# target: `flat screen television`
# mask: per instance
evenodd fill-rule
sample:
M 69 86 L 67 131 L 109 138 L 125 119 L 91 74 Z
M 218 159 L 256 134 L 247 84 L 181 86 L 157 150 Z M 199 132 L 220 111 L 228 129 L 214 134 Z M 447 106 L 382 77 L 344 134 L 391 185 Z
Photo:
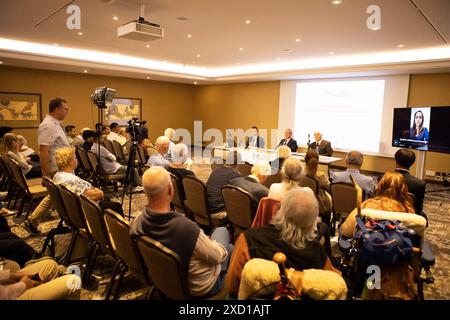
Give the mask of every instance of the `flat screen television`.
M 423 151 L 429 151 L 445 153 L 450 153 L 450 107 L 414 107 L 410 108 L 394 108 L 393 130 L 392 147 L 411 148 Z

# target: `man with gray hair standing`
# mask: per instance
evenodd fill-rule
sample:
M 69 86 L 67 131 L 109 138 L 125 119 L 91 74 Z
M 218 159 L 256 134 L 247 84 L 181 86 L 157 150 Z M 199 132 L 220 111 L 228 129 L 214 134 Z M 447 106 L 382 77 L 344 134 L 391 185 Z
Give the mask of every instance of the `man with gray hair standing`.
M 371 177 L 361 174 L 360 171 L 363 161 L 363 156 L 361 152 L 357 151 L 350 151 L 346 157 L 347 170 L 343 172 L 339 172 L 331 173 L 332 182 L 351 182 L 350 175 L 354 178 L 355 182 L 365 191 L 366 198 L 373 196 L 375 187 L 375 182 Z

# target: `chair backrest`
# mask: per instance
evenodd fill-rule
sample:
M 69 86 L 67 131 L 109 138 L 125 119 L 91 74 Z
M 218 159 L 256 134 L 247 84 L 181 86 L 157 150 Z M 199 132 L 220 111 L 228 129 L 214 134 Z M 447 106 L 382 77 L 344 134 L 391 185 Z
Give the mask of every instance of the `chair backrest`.
M 241 175 L 242 177 L 247 176 L 251 174 L 252 165 L 251 165 L 247 163 L 240 163 L 242 164 L 238 164 L 236 169 Z
M 252 228 L 257 227 L 261 227 L 269 225 L 281 206 L 281 202 L 278 200 L 266 197 L 265 197 L 260 200 L 257 211 L 252 223 Z
M 110 242 L 115 253 L 128 267 L 133 276 L 143 281 L 147 282 L 147 278 L 140 262 L 136 245 L 130 237 L 130 225 L 121 215 L 110 209 L 106 209 L 104 213 L 104 217 L 110 240 Z
M 354 186 L 350 183 L 340 182 L 330 184 L 330 188 L 332 199 L 333 210 L 334 214 L 333 219 L 336 221 L 340 221 L 340 219 L 343 214 L 352 212 L 356 208 L 357 204 L 357 191 Z
M 213 157 L 210 159 L 211 169 L 213 172 L 216 169 L 224 166 L 224 162 L 225 162 L 222 158 L 218 157 Z
M 207 198 L 206 187 L 204 183 L 196 177 L 192 176 L 187 176 L 182 181 L 185 193 L 186 199 L 185 203 L 187 208 L 191 211 L 194 217 L 195 221 L 202 225 L 206 225 L 212 227 L 212 223 L 211 218 L 207 210 Z
M 282 181 L 282 176 L 280 172 L 278 171 L 277 173 L 267 176 L 267 177 L 263 184 L 265 186 L 268 188 L 274 183 L 281 183 Z
M 65 206 L 67 210 L 67 214 L 70 218 L 74 226 L 79 229 L 84 229 L 88 232 L 87 228 L 87 224 L 84 215 L 79 196 L 65 186 L 63 185 L 59 185 L 59 189 L 61 197 Z
M 137 157 L 139 161 L 139 163 L 142 167 L 143 166 L 146 164 L 146 160 L 144 150 L 141 146 L 137 146 Z
M 158 153 L 156 149 L 157 148 L 152 147 L 148 147 L 147 150 L 149 157 L 150 157 L 154 154 Z
M 311 188 L 313 192 L 317 195 L 319 191 L 319 182 L 313 177 L 311 177 L 306 175 L 302 177 L 299 183 L 299 185 L 303 187 L 307 187 Z
M 170 299 L 179 300 L 191 299 L 187 282 L 187 274 L 186 270 L 183 270 L 180 258 L 176 253 L 159 242 L 152 239 L 146 236 L 144 236 L 137 239 L 137 245 L 148 274 L 149 278 L 151 278 L 156 287 Z
M 174 207 L 182 210 L 182 212 L 185 212 L 185 208 L 184 201 L 182 198 L 181 194 L 182 194 L 180 190 L 179 189 L 179 182 L 177 176 L 173 175 L 175 174 L 170 173 L 172 183 L 174 191 L 174 195 L 172 201 L 172 205 L 173 203 Z
M 0 166 L 2 169 L 2 170 L 7 177 L 8 179 L 16 181 L 15 180 L 15 179 L 11 169 L 9 166 L 8 161 L 7 163 L 8 159 L 6 158 L 2 158 L 4 157 L 0 156 Z
M 68 210 L 64 201 L 61 195 L 59 187 L 51 180 L 47 177 L 42 177 L 43 184 L 46 188 L 50 198 L 52 204 L 58 213 L 61 218 L 71 227 L 75 227 L 69 215 L 68 214 Z
M 97 173 L 98 167 L 98 159 L 96 154 L 90 151 L 89 151 L 87 152 L 86 153 L 87 157 L 89 161 L 91 169 L 94 173 Z
M 114 149 L 113 146 L 112 141 L 108 140 L 109 139 L 104 139 L 103 144 L 104 146 L 108 151 L 114 155 L 115 155 Z
M 28 186 L 26 182 L 26 179 L 24 175 L 22 170 L 16 162 L 10 159 L 8 159 L 6 163 L 10 169 L 13 175 L 15 180 L 20 188 L 24 190 L 28 195 L 30 194 Z
M 107 250 L 110 254 L 114 256 L 114 255 L 105 223 L 102 210 L 95 202 L 81 194 L 80 198 L 84 216 L 89 232 L 89 233 L 93 240 L 97 242 L 102 248 Z
M 252 223 L 255 212 L 253 212 L 252 207 L 252 196 L 247 192 L 240 188 L 233 186 L 227 185 L 222 188 L 222 194 L 224 201 L 227 213 L 228 220 L 235 225 L 243 229 L 247 229 L 250 228 Z
M 122 147 L 117 141 L 112 141 L 113 151 L 114 149 L 114 154 L 116 157 L 118 162 L 119 161 L 125 159 L 125 158 Z
M 84 149 L 80 147 L 76 147 L 76 149 L 80 158 L 82 165 L 87 172 L 92 172 L 92 167 L 88 158 L 87 151 Z

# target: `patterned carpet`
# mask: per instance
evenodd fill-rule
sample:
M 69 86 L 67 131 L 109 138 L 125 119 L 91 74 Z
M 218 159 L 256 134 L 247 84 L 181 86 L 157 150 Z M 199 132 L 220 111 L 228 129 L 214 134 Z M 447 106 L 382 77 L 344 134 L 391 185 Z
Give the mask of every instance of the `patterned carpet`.
M 432 284 L 425 286 L 425 299 L 450 299 L 450 286 L 447 282 L 450 274 L 450 232 L 448 228 L 450 224 L 450 189 L 438 185 L 428 184 L 424 204 L 424 210 L 429 218 L 429 226 L 426 232 L 426 240 L 429 244 L 436 258 L 436 264 L 432 271 L 436 281 Z M 114 264 L 112 259 L 106 256 L 99 256 L 94 271 L 95 280 L 89 288 L 82 290 L 81 299 L 90 300 L 103 299 L 104 291 L 109 282 Z M 40 236 L 32 236 L 20 226 L 21 219 L 9 218 L 9 223 L 13 232 L 25 239 L 29 244 L 39 251 L 42 247 L 47 232 L 58 224 L 58 215 L 54 212 L 42 222 L 39 228 L 44 234 Z M 144 299 L 147 291 L 146 286 L 128 275 L 123 283 L 120 299 Z M 146 203 L 146 198 L 144 193 L 132 195 L 131 212 L 131 219 L 137 216 L 142 210 Z M 206 182 L 211 170 L 208 160 L 202 159 L 202 164 L 196 164 L 191 168 L 199 179 Z M 57 237 L 57 253 L 66 247 L 69 240 L 66 235 Z M 124 204 L 125 217 L 128 217 L 128 208 L 129 198 L 126 194 Z M 121 198 L 121 194 L 116 194 L 117 199 Z

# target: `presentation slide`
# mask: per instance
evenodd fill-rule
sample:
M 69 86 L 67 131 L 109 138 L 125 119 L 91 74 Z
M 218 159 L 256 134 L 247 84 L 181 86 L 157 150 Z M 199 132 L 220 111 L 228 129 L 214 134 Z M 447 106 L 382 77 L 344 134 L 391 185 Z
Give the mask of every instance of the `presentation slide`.
M 385 80 L 367 80 L 363 81 L 345 81 L 325 82 L 297 83 L 295 129 L 296 134 L 304 137 L 310 134 L 312 141 L 314 131 L 322 132 L 325 140 L 331 140 L 334 148 L 351 149 L 373 152 L 379 152 L 380 136 L 385 84 Z

